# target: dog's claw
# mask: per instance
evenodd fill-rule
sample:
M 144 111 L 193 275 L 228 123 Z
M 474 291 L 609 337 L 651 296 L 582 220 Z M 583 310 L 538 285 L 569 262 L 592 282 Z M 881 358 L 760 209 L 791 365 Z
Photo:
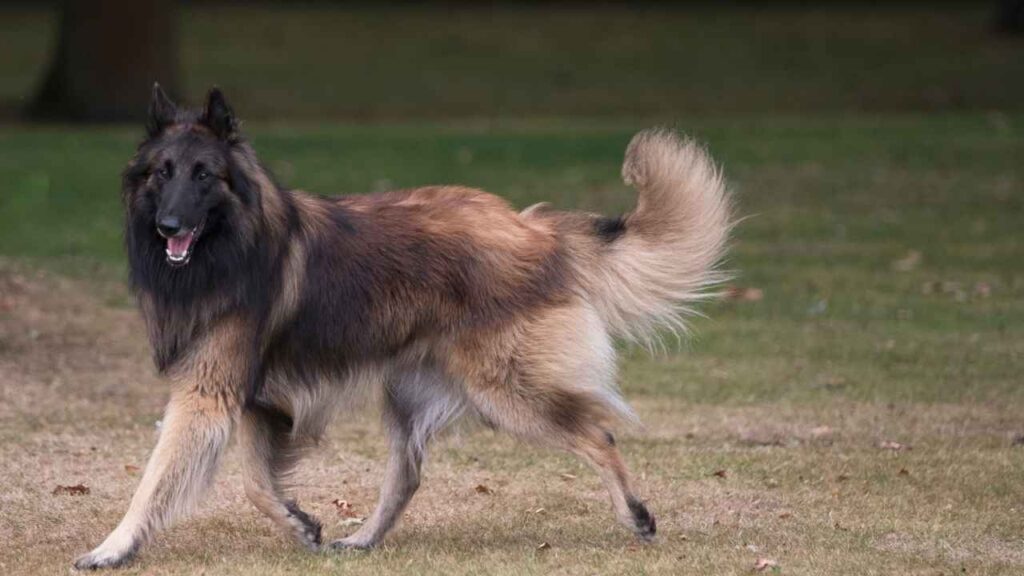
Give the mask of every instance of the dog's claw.
M 333 551 L 344 551 L 348 550 L 359 551 L 367 551 L 372 549 L 375 545 L 351 541 L 347 539 L 340 539 L 331 542 L 329 545 L 329 549 Z
M 74 563 L 75 570 L 83 571 L 88 570 L 94 570 L 106 568 L 115 568 L 123 566 L 132 560 L 134 555 L 132 552 L 122 553 L 106 553 L 99 550 L 95 550 L 77 558 Z

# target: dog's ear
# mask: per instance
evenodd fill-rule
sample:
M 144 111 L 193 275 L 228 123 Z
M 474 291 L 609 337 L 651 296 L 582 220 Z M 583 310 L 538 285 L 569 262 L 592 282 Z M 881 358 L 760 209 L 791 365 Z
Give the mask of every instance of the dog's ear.
M 150 137 L 156 137 L 168 126 L 174 123 L 178 112 L 177 106 L 172 102 L 163 90 L 158 83 L 154 83 L 148 112 L 148 116 L 146 124 L 147 132 Z
M 209 91 L 202 117 L 202 123 L 209 127 L 221 140 L 232 142 L 238 138 L 238 124 L 233 112 L 219 88 L 214 87 Z

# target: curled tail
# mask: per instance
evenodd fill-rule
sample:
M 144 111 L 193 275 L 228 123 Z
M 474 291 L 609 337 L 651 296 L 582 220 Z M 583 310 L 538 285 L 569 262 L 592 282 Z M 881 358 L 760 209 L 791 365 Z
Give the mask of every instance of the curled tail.
M 621 337 L 647 344 L 655 342 L 659 328 L 685 333 L 684 316 L 695 313 L 693 305 L 715 295 L 707 290 L 726 279 L 727 275 L 716 269 L 724 253 L 731 224 L 731 203 L 720 172 L 706 153 L 699 145 L 666 129 L 648 129 L 637 134 L 628 145 L 622 170 L 624 180 L 639 192 L 636 208 L 615 223 L 614 234 L 603 234 L 599 224 L 598 235 L 606 240 L 596 260 L 584 271 L 593 303 L 612 332 Z

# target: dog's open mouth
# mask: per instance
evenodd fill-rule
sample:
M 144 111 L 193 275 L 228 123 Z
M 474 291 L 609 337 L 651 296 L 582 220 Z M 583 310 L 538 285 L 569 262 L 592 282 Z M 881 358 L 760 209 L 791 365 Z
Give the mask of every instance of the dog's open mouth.
M 184 233 L 172 237 L 166 238 L 166 261 L 173 267 L 178 267 L 186 265 L 190 261 L 194 247 L 202 230 L 203 224 L 200 225 Z

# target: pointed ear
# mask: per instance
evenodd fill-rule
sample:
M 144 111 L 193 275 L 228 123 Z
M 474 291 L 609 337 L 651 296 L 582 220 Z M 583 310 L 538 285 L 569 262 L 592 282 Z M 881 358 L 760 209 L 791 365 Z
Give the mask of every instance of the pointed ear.
M 177 113 L 177 107 L 168 97 L 158 83 L 154 83 L 153 87 L 151 100 L 149 106 L 148 117 L 146 125 L 147 131 L 150 137 L 156 137 L 168 126 L 174 123 Z
M 214 87 L 209 91 L 201 122 L 209 127 L 221 140 L 232 142 L 238 138 L 238 128 L 237 121 L 223 94 L 218 88 Z

